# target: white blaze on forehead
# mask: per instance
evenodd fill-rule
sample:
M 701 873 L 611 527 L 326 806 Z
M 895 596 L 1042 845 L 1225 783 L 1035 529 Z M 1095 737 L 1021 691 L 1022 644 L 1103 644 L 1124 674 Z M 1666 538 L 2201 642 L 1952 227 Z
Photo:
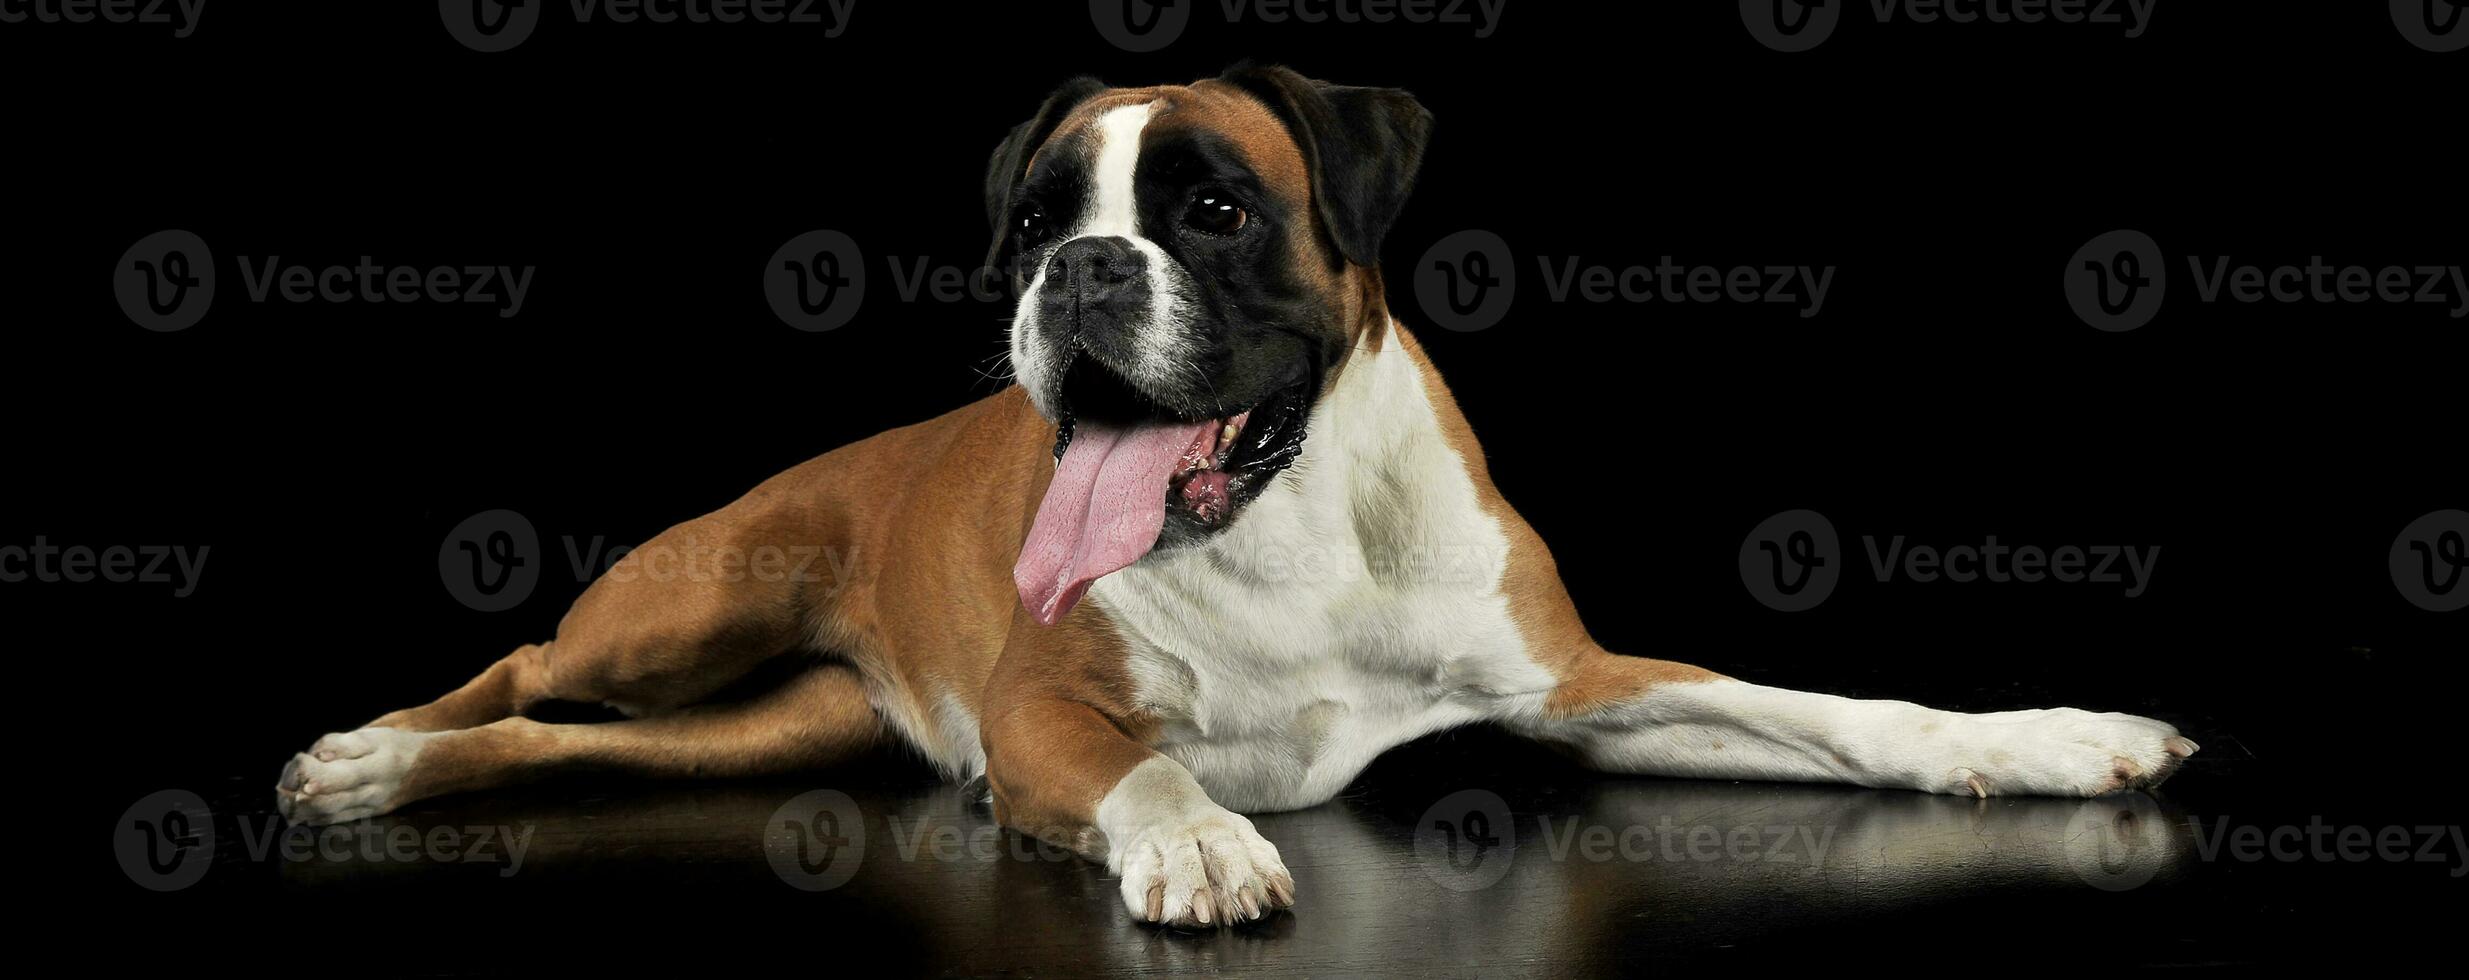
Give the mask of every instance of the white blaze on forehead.
M 1119 236 L 1139 242 L 1133 178 L 1139 154 L 1142 133 L 1157 103 L 1149 102 L 1112 108 L 1100 114 L 1089 131 L 1096 149 L 1092 165 L 1092 199 L 1072 237 Z
M 1177 276 L 1178 269 L 1156 243 L 1140 234 L 1134 176 L 1141 151 L 1141 135 L 1162 101 L 1153 101 L 1111 108 L 1099 114 L 1089 130 L 1095 145 L 1091 170 L 1092 196 L 1072 237 L 1112 236 L 1124 239 L 1144 258 L 1151 299 L 1145 323 L 1133 333 L 1139 362 L 1120 366 L 1134 383 L 1161 388 L 1197 376 L 1180 307 L 1184 299 Z
M 1148 279 L 1149 302 L 1132 331 L 1135 363 L 1115 365 L 1134 384 L 1155 391 L 1201 383 L 1195 348 L 1185 317 L 1193 296 L 1189 278 L 1155 242 L 1141 235 L 1134 181 L 1145 128 L 1162 102 L 1151 101 L 1101 110 L 1085 132 L 1090 144 L 1089 195 L 1064 243 L 1090 237 L 1115 237 L 1124 240 L 1145 260 L 1142 275 Z M 1041 333 L 1036 312 L 1040 294 L 1048 287 L 1048 269 L 1039 268 L 1023 296 L 1013 326 L 1011 346 L 1017 379 L 1051 417 L 1053 406 L 1044 404 L 1051 378 L 1047 377 L 1054 355 Z

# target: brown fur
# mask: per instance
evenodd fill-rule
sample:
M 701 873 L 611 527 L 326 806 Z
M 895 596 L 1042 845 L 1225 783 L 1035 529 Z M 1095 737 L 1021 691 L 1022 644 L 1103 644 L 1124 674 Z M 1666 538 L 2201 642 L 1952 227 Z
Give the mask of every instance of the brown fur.
M 1510 559 L 1500 587 L 1508 599 L 1531 658 L 1551 671 L 1561 682 L 1547 702 L 1547 712 L 1555 718 L 1573 717 L 1640 697 L 1653 684 L 1715 679 L 1722 676 L 1687 664 L 1616 655 L 1602 649 L 1586 631 L 1560 578 L 1549 548 L 1497 490 L 1474 432 L 1419 342 L 1402 328 L 1395 331 L 1396 341 L 1413 358 L 1422 375 L 1442 431 L 1464 462 L 1486 512 L 1498 521 L 1510 544 Z
M 774 477 L 724 509 L 669 529 L 629 555 L 574 603 L 552 642 L 522 647 L 438 702 L 381 717 L 372 726 L 447 733 L 422 753 L 395 804 L 442 793 L 475 790 L 581 767 L 663 776 L 745 775 L 817 766 L 883 742 L 887 725 L 865 692 L 902 717 L 927 718 L 939 700 L 954 697 L 978 718 L 997 815 L 1005 825 L 1088 852 L 1097 802 L 1134 766 L 1153 756 L 1159 724 L 1136 708 L 1121 640 L 1095 604 L 1082 604 L 1053 629 L 1039 628 L 1018 605 L 1010 569 L 1052 472 L 1053 428 L 1015 387 L 940 417 L 840 448 Z M 1637 697 L 1653 684 L 1715 676 L 1693 667 L 1606 654 L 1583 630 L 1543 543 L 1496 492 L 1472 431 L 1412 335 L 1390 329 L 1378 270 L 1330 261 L 1335 250 L 1305 223 L 1295 226 L 1305 277 L 1343 316 L 1358 350 L 1401 344 L 1421 368 L 1441 425 L 1513 548 L 1504 586 L 1533 656 L 1562 680 L 1549 709 L 1565 717 Z M 1081 136 L 1098 111 L 1137 100 L 1162 100 L 1154 127 L 1203 126 L 1232 139 L 1272 190 L 1307 208 L 1311 191 L 1303 155 L 1273 113 L 1234 86 L 1205 81 L 1193 86 L 1109 91 L 1075 109 L 1030 163 Z M 702 703 L 765 662 L 799 651 L 827 658 L 776 689 L 745 702 Z M 518 716 L 548 699 L 611 704 L 638 718 L 598 725 L 543 725 Z M 758 574 L 764 553 L 824 547 L 833 560 L 804 566 L 804 574 Z M 927 744 L 928 755 L 954 759 L 963 747 Z M 943 737 L 931 724 L 913 732 L 928 741 Z

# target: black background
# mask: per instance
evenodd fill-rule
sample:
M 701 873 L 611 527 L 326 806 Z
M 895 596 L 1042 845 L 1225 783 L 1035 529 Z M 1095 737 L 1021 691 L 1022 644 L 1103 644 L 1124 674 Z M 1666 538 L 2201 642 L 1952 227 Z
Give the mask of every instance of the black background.
M 1520 291 L 1500 325 L 1475 333 L 1418 329 L 1481 437 L 1502 490 L 1552 545 L 1591 631 L 1613 650 L 1689 661 L 1763 682 L 1982 709 L 2059 702 L 2168 718 L 2207 747 L 2171 791 L 2245 780 L 2217 800 L 2242 820 L 2455 824 L 2462 621 L 2411 607 L 2384 569 L 2395 534 L 2422 513 L 2459 506 L 2463 323 L 2442 306 L 2199 303 L 2184 255 L 2256 264 L 2458 264 L 2461 58 L 2411 47 L 2380 3 L 2163 3 L 2141 38 L 2114 26 L 1878 23 L 1859 2 L 1825 45 L 1793 55 L 1759 46 L 1731 4 L 1508 4 L 1492 37 L 1461 24 L 1228 24 L 1212 2 L 1165 51 L 1131 55 L 1104 41 L 1084 5 L 875 3 L 834 40 L 812 26 L 576 23 L 563 3 L 514 51 L 482 55 L 454 42 L 429 4 L 210 4 L 194 37 L 151 26 L 0 24 L 11 197 L 0 340 L 12 408 L 1 542 L 211 546 L 199 588 L 31 582 L 0 586 L 26 721 L 21 819 L 55 825 L 85 908 L 202 921 L 200 955 L 278 957 L 280 931 L 324 913 L 312 891 L 216 902 L 212 888 L 160 897 L 128 887 L 101 846 L 105 822 L 149 791 L 262 783 L 314 736 L 438 694 L 551 627 L 581 587 L 564 548 L 638 542 L 806 457 L 995 391 L 1004 308 L 899 298 L 886 260 L 969 267 L 988 240 L 977 188 L 990 147 L 1070 74 L 1135 85 L 1202 78 L 1246 57 L 1415 92 L 1439 120 L 1415 198 L 1385 248 L 1395 314 L 1422 323 L 1405 268 L 1455 230 L 1490 229 L 1516 250 Z M 2331 957 L 2362 928 L 2459 905 L 2459 882 L 2433 866 L 2308 868 L 2304 904 L 2221 910 L 2202 960 L 2253 959 L 2251 942 Z M 508 320 L 483 307 L 247 302 L 235 258 L 310 264 L 537 265 L 525 310 Z M 1855 542 L 1869 534 L 1923 543 L 2159 546 L 2148 593 L 2101 585 L 1871 582 Z M 1536 257 L 1621 265 L 1837 265 L 1821 316 L 1780 305 L 1553 302 Z M 1771 513 L 1806 506 L 1834 520 L 1855 572 L 1822 608 L 1783 615 L 1751 599 L 1734 564 L 1744 534 Z M 167 227 L 195 231 L 214 248 L 221 290 L 205 320 L 175 334 L 138 329 L 113 302 L 111 265 L 133 241 Z M 2059 276 L 2087 238 L 2120 227 L 2147 231 L 2170 253 L 2170 299 L 2150 326 L 2098 332 L 2068 311 Z M 436 552 L 458 521 L 494 507 L 521 511 L 544 538 L 544 580 L 514 611 L 471 612 L 441 586 Z M 775 247 L 816 227 L 848 232 L 865 254 L 868 297 L 847 327 L 801 333 L 771 315 L 757 280 Z

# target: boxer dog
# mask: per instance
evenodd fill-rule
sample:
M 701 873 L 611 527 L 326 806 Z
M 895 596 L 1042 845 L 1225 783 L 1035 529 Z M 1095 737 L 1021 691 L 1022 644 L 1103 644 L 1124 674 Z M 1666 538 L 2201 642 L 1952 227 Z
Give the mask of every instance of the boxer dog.
M 1542 541 L 1496 491 L 1473 433 L 1425 351 L 1386 307 L 1378 256 L 1423 157 L 1432 117 L 1404 91 L 1325 84 L 1281 68 L 1245 66 L 1187 86 L 1112 89 L 1087 78 L 1064 85 L 994 150 L 983 192 L 996 237 L 987 267 L 1017 270 L 1008 355 L 1018 384 L 944 416 L 848 445 L 776 476 L 720 511 L 671 528 L 622 560 L 577 600 L 549 642 L 521 647 L 445 697 L 318 740 L 280 775 L 278 809 L 304 825 L 369 818 L 416 800 L 587 768 L 659 776 L 732 777 L 817 767 L 885 743 L 907 744 L 957 781 L 983 777 L 999 822 L 1104 862 L 1135 918 L 1207 927 L 1257 919 L 1296 901 L 1296 881 L 1243 814 L 1326 802 L 1384 749 L 1455 726 L 1486 722 L 1556 744 L 1606 772 L 1697 778 L 1822 781 L 1943 793 L 2088 796 L 2157 784 L 2196 748 L 2162 721 L 2064 708 L 1972 714 L 1764 687 L 1682 664 L 1606 652 L 1584 630 Z M 607 704 L 627 720 L 547 725 L 523 715 L 548 700 Z M 751 696 L 723 697 L 760 665 L 788 663 L 790 677 Z M 760 560 L 795 546 L 841 556 L 826 568 Z

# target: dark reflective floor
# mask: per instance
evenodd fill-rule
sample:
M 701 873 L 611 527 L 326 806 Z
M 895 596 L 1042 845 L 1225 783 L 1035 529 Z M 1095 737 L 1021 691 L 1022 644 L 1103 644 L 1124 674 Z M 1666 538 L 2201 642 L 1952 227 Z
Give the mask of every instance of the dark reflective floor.
M 1557 975 L 1648 972 L 1682 960 L 1814 959 L 1947 968 L 2330 961 L 2405 935 L 2422 940 L 2460 910 L 2455 865 L 2328 857 L 2246 860 L 2216 847 L 2221 829 L 2302 821 L 2266 802 L 2290 777 L 2218 731 L 2163 798 L 1973 800 L 1846 788 L 1609 778 L 1575 769 L 1550 753 L 1494 733 L 1471 730 L 1416 744 L 1385 757 L 1345 798 L 1305 811 L 1257 818 L 1299 879 L 1298 909 L 1237 932 L 1182 934 L 1130 924 L 1098 869 L 996 830 L 976 796 L 891 759 L 806 779 L 711 784 L 558 783 L 484 798 L 448 798 L 323 836 L 273 831 L 261 779 L 235 777 L 211 795 L 217 863 L 196 886 L 147 899 L 184 917 L 202 953 L 222 944 L 301 964 L 352 963 L 374 972 L 628 971 L 686 958 L 706 967 L 820 971 L 859 966 L 898 974 L 1127 975 L 1231 969 L 1281 975 Z

